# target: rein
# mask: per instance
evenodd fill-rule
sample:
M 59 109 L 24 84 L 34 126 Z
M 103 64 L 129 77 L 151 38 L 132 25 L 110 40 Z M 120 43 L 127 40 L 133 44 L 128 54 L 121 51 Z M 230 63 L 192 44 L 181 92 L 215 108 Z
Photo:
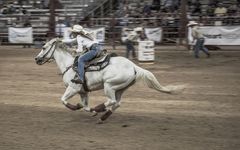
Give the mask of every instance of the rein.
M 64 76 L 67 71 L 72 68 L 72 65 L 66 68 L 66 70 L 60 75 Z
M 45 58 L 45 56 L 47 56 L 50 52 L 53 46 L 55 45 L 54 49 L 50 57 L 43 62 L 42 64 L 46 64 L 44 63 L 49 62 L 50 59 L 53 59 L 53 55 L 56 49 L 56 44 L 55 46 L 56 41 L 54 42 L 53 42 L 48 52 L 44 54 L 43 58 Z

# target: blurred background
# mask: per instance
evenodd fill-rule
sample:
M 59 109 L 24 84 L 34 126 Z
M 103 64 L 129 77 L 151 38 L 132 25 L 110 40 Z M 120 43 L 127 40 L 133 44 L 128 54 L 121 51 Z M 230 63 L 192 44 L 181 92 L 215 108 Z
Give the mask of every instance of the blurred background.
M 124 28 L 133 28 L 137 27 L 150 28 L 161 27 L 162 31 L 161 35 L 161 41 L 155 43 L 165 45 L 163 44 L 171 45 L 186 44 L 187 32 L 186 24 L 192 20 L 197 21 L 204 26 L 235 26 L 240 25 L 240 0 L 0 0 L 0 40 L 1 44 L 12 44 L 9 41 L 9 27 L 13 27 L 17 28 L 28 27 L 32 27 L 32 39 L 34 45 L 40 41 L 45 41 L 50 38 L 55 37 L 61 37 L 65 34 L 63 28 L 70 27 L 75 24 L 79 24 L 85 27 L 94 28 L 104 27 L 105 33 L 104 43 L 111 44 L 113 48 L 117 45 L 122 44 L 121 40 L 122 30 Z

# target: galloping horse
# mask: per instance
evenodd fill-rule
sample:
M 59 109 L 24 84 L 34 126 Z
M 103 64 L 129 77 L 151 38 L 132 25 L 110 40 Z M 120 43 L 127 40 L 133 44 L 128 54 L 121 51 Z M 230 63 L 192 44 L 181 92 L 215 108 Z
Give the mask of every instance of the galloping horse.
M 90 91 L 93 91 L 103 89 L 108 99 L 106 102 L 99 105 L 94 108 L 88 108 L 88 91 L 86 91 L 82 84 L 75 84 L 70 81 L 75 77 L 76 73 L 71 67 L 74 61 L 74 58 L 71 54 L 66 45 L 56 38 L 54 38 L 45 44 L 42 49 L 40 53 L 35 58 L 36 64 L 41 65 L 54 59 L 60 70 L 63 76 L 63 81 L 66 86 L 66 90 L 61 99 L 61 100 L 66 107 L 72 110 L 77 110 L 83 108 L 85 111 L 97 113 L 107 111 L 99 118 L 99 123 L 100 123 L 107 119 L 120 105 L 121 97 L 125 90 L 139 80 L 143 80 L 147 84 L 149 88 L 152 88 L 158 91 L 170 94 L 184 90 L 184 85 L 164 86 L 160 85 L 160 84 L 152 73 L 136 65 L 128 59 L 119 56 L 110 58 L 109 65 L 100 71 L 86 72 L 85 76 L 87 80 L 86 81 L 87 86 Z M 79 104 L 75 105 L 70 104 L 67 100 L 77 94 L 80 94 L 81 100 Z

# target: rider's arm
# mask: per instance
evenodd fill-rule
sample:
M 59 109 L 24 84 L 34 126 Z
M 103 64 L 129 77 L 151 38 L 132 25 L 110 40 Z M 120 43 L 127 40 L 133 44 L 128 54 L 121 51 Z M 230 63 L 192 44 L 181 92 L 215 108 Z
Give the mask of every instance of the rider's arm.
M 76 43 L 77 42 L 77 38 L 72 38 L 74 39 L 63 39 L 62 42 L 67 44 Z
M 132 32 L 128 34 L 127 39 L 131 41 L 136 41 L 138 37 L 138 36 L 133 30 Z

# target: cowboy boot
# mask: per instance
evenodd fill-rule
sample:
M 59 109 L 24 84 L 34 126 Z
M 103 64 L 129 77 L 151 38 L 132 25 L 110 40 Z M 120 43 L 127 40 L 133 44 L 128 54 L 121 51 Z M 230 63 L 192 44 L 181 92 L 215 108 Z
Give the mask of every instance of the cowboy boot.
M 72 79 L 71 82 L 78 84 L 83 84 L 84 82 L 80 79 Z

